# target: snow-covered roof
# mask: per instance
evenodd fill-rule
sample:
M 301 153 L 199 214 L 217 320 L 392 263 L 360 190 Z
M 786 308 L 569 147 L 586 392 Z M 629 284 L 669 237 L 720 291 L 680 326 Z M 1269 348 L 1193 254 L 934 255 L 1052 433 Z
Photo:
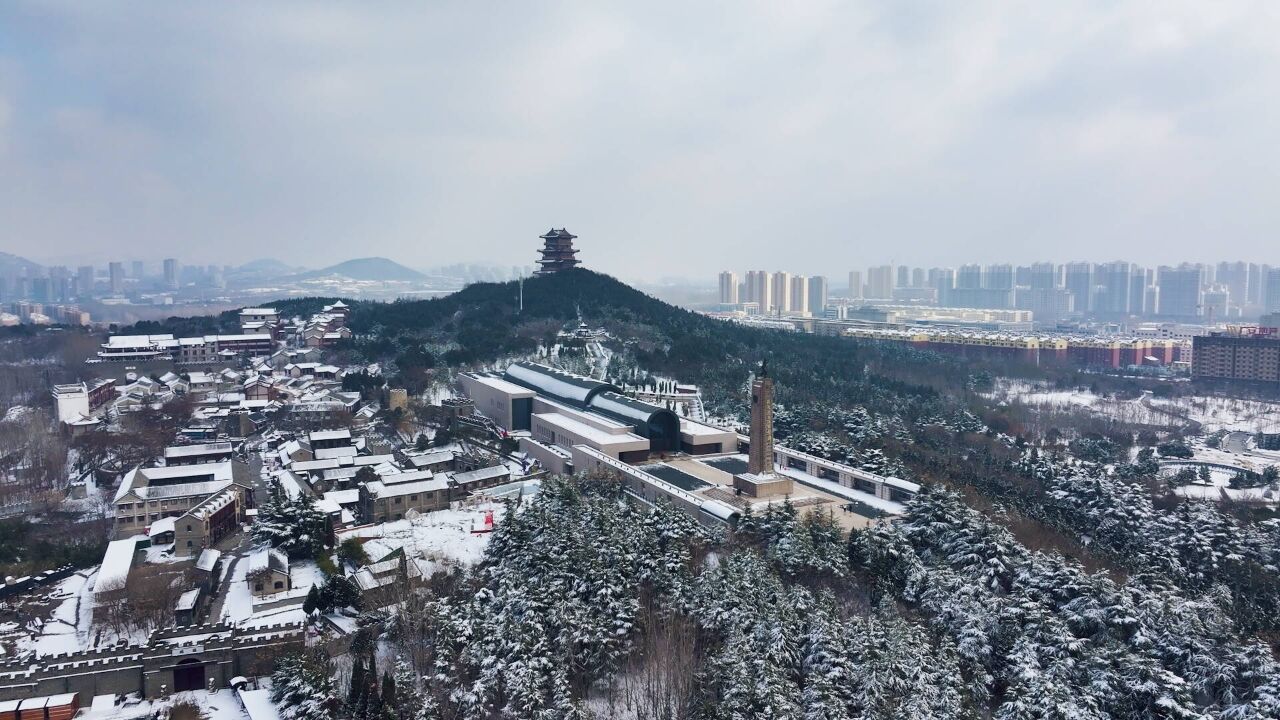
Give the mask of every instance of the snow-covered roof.
M 468 484 L 502 477 L 506 477 L 510 475 L 509 469 L 504 466 L 499 465 L 453 474 L 453 482 L 460 487 Z
M 336 429 L 334 430 L 313 431 L 309 435 L 309 439 L 313 442 L 325 440 L 350 439 L 351 435 L 350 429 Z
M 291 499 L 296 499 L 303 493 L 302 482 L 295 474 L 287 470 L 277 473 L 275 477 L 285 494 Z
M 605 431 L 596 426 L 582 421 L 563 413 L 535 413 L 533 417 L 544 422 L 602 447 L 607 447 L 617 445 L 628 445 L 648 443 L 644 438 L 633 433 L 616 434 Z
M 137 542 L 137 538 L 127 538 L 110 542 L 105 552 L 101 566 L 98 571 L 93 592 L 99 594 L 123 589 L 133 563 Z
M 175 609 L 180 611 L 193 610 L 199 598 L 201 592 L 199 588 L 194 588 L 183 593 L 180 597 L 176 604 Z
M 408 455 L 407 460 L 416 467 L 420 467 L 452 462 L 455 458 L 453 451 L 443 450 Z
M 287 555 L 279 549 L 264 546 L 256 549 L 248 556 L 247 575 L 251 576 L 268 570 L 282 572 L 287 574 L 289 570 L 289 561 Z
M 157 499 L 212 494 L 230 485 L 235 475 L 230 462 L 164 468 L 136 468 L 126 473 L 112 501 L 119 502 L 123 497 L 131 492 L 141 499 Z M 195 482 L 150 486 L 143 483 L 156 478 L 166 480 L 183 477 L 206 478 Z M 182 470 L 189 471 L 184 473 L 176 472 Z M 158 471 L 160 475 L 152 475 Z
M 211 548 L 202 550 L 195 565 L 196 569 L 208 572 L 213 570 L 221 556 L 221 551 Z
M 148 529 L 148 538 L 154 538 L 165 533 L 171 533 L 175 531 L 175 518 L 171 516 L 158 519 L 151 524 Z
M 280 720 L 278 708 L 272 700 L 268 689 L 250 690 L 241 689 L 237 691 L 243 707 L 250 720 Z
M 228 487 L 208 497 L 189 509 L 184 515 L 189 515 L 202 520 L 235 501 L 237 497 L 236 493 L 228 485 Z
M 350 490 L 331 491 L 324 494 L 325 499 L 333 501 L 340 505 L 347 505 L 359 503 L 359 491 L 355 489 Z
M 356 466 L 373 465 L 375 466 L 394 461 L 394 455 L 390 454 L 375 454 L 377 455 L 357 456 L 349 459 Z M 347 459 L 344 459 L 344 465 Z
M 131 491 L 141 499 L 149 500 L 168 499 L 180 497 L 189 497 L 199 495 L 211 495 L 231 485 L 231 480 L 217 480 L 212 481 L 161 486 L 147 486 L 135 488 Z
M 597 393 L 607 390 L 618 390 L 612 385 L 596 380 L 572 374 L 544 365 L 524 361 L 511 364 L 505 372 L 506 379 L 522 386 L 546 393 L 554 397 L 584 405 Z
M 233 462 L 229 460 L 219 462 L 187 465 L 146 468 L 141 468 L 139 472 L 150 482 L 165 481 L 183 478 L 206 478 L 214 480 L 231 480 L 234 476 L 234 469 Z
M 166 342 L 172 342 L 175 337 L 171 334 L 159 334 L 155 335 L 117 335 L 108 337 L 106 346 L 112 348 L 143 348 Z
M 215 442 L 202 444 L 171 446 L 165 448 L 164 455 L 166 459 L 178 458 L 214 454 L 228 454 L 232 452 L 232 444 L 228 442 Z M 147 476 L 151 477 L 149 471 Z
M 662 412 L 670 413 L 671 411 L 653 404 L 627 397 L 618 393 L 609 391 L 600 393 L 591 399 L 589 404 L 592 409 L 608 414 L 614 417 L 640 423 L 648 423 L 654 414 Z
M 351 457 L 357 455 L 357 449 L 352 446 L 342 446 L 344 447 L 326 448 L 320 448 L 313 451 L 314 455 L 317 460 L 345 457 Z
M 443 478 L 432 478 L 413 482 L 400 483 L 389 486 L 377 481 L 368 483 L 364 486 L 373 498 L 380 499 L 441 490 L 446 490 L 449 482 Z
M 331 469 L 327 469 L 322 472 L 323 479 L 327 481 L 344 480 L 354 478 L 359 471 L 360 467 L 352 466 L 350 467 L 342 467 Z
M 430 470 L 415 470 L 406 472 L 397 472 L 388 474 L 380 475 L 380 481 L 385 485 L 391 485 L 430 479 L 433 477 L 434 473 Z
M 537 394 L 535 390 L 511 382 L 499 377 L 481 373 L 468 373 L 467 377 L 476 382 L 486 385 L 511 397 L 526 397 Z
M 323 459 L 302 461 L 296 461 L 290 464 L 292 469 L 299 472 L 310 472 L 338 468 L 340 463 L 338 458 Z

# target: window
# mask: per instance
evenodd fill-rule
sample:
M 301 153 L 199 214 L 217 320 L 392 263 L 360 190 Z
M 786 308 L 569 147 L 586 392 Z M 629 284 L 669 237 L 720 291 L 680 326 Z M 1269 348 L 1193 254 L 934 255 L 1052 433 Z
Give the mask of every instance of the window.
M 186 526 L 186 530 L 187 532 L 191 532 L 192 530 L 192 525 L 188 524 Z
M 280 590 L 284 588 L 284 583 L 281 581 L 275 581 L 274 584 L 273 589 Z
M 254 586 L 255 591 L 262 591 L 263 589 L 263 583 L 259 582 L 257 582 Z
M 410 496 L 410 500 L 413 501 L 417 501 L 418 499 L 418 495 L 416 494 Z
M 186 542 L 186 546 L 188 547 L 192 547 L 193 546 L 193 542 L 191 540 L 187 540 Z
M 402 504 L 403 498 L 401 497 L 396 497 L 394 503 L 394 504 L 398 505 Z

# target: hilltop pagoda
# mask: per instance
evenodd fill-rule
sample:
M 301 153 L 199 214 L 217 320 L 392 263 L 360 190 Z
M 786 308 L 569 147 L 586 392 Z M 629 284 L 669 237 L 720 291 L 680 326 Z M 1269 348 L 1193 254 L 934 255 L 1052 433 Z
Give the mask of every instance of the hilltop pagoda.
M 539 237 L 544 240 L 544 246 L 540 251 L 542 257 L 538 262 L 540 268 L 534 275 L 547 275 L 577 266 L 580 262 L 575 257 L 577 250 L 573 248 L 573 241 L 577 236 L 570 233 L 564 228 L 558 229 L 553 228 Z

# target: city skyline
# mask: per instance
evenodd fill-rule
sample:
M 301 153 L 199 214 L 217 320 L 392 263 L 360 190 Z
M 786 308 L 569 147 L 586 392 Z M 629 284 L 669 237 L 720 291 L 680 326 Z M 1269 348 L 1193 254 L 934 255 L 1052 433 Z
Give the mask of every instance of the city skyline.
M 956 267 L 883 265 L 850 268 L 844 284 L 831 284 L 832 274 L 807 276 L 779 270 L 720 271 L 717 284 L 719 308 L 759 315 L 835 316 L 843 319 L 843 311 L 864 301 L 899 302 L 907 305 L 994 310 L 1030 310 L 1040 324 L 1071 318 L 1115 319 L 1151 317 L 1186 319 L 1203 318 L 1209 322 L 1249 319 L 1280 312 L 1280 267 L 1254 262 L 1183 263 L 1146 267 L 1129 261 L 1055 263 L 1046 261 L 1027 265 L 966 263 Z

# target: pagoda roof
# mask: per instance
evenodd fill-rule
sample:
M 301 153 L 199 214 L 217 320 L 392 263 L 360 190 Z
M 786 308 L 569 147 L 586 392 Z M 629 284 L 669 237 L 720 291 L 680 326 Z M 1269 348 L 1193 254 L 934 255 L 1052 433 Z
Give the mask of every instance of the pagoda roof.
M 556 229 L 553 227 L 546 233 L 538 237 L 549 240 L 554 239 L 574 239 L 579 237 L 570 233 L 564 228 Z

